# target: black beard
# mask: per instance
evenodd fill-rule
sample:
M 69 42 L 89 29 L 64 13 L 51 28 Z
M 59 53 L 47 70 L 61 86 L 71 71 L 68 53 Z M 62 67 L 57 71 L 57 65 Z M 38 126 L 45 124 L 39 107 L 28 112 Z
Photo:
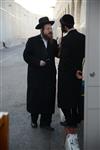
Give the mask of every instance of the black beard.
M 64 25 L 62 23 L 61 26 L 62 33 L 66 33 L 67 32 Z
M 61 29 L 63 33 L 66 33 L 67 31 L 66 32 L 65 28 L 63 28 Z

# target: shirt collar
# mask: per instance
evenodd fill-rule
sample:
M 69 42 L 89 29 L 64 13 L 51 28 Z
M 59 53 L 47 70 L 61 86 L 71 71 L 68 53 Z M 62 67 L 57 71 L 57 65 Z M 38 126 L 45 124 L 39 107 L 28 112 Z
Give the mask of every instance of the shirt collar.
M 42 34 L 41 33 L 41 37 L 43 41 L 46 48 L 47 48 L 47 40 L 45 39 L 44 38 Z
M 67 34 L 72 31 L 77 29 L 73 28 L 72 28 L 68 30 Z
M 41 37 L 43 41 L 47 42 L 47 41 L 43 36 L 41 33 Z

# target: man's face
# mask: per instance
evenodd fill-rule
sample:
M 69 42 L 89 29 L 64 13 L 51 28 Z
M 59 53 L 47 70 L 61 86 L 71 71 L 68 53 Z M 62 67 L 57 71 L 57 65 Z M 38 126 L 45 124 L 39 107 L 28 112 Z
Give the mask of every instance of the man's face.
M 52 28 L 51 24 L 48 24 L 44 25 L 43 29 L 41 31 L 44 38 L 48 40 L 53 38 L 53 35 Z

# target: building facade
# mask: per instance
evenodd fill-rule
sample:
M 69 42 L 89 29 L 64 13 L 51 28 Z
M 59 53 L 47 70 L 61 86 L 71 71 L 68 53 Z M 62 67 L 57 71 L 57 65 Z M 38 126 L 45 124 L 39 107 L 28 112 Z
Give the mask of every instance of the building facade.
M 85 33 L 86 29 L 86 1 L 82 0 L 64 0 L 60 1 L 62 0 L 57 0 L 57 1 L 54 11 L 54 16 L 56 23 L 55 21 L 54 30 L 54 37 L 57 38 L 57 37 L 61 37 L 61 30 L 59 21 L 61 17 L 65 14 L 70 14 L 74 16 L 75 20 L 75 28 L 76 28 L 80 31 L 84 33 Z

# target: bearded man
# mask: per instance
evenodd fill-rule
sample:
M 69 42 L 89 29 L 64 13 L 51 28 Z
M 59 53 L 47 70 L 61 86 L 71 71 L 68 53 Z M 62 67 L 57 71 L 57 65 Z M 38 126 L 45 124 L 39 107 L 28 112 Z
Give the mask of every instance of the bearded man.
M 41 116 L 40 119 L 40 127 L 44 129 L 48 129 L 48 130 L 52 131 L 55 129 L 51 127 L 52 117 L 53 112 L 54 113 L 55 107 L 55 103 L 56 83 L 56 72 L 55 61 L 55 57 L 57 54 L 57 41 L 53 39 L 52 26 L 54 23 L 54 21 L 50 21 L 48 17 L 43 17 L 39 19 L 39 23 L 36 27 L 36 29 L 40 29 L 40 34 L 36 36 L 29 38 L 26 44 L 26 48 L 25 48 L 23 56 L 25 61 L 28 65 L 28 76 L 27 81 L 28 79 L 27 92 L 27 109 L 30 114 L 31 112 L 31 124 L 33 128 L 37 128 L 38 126 L 37 122 L 38 120 L 39 115 Z

